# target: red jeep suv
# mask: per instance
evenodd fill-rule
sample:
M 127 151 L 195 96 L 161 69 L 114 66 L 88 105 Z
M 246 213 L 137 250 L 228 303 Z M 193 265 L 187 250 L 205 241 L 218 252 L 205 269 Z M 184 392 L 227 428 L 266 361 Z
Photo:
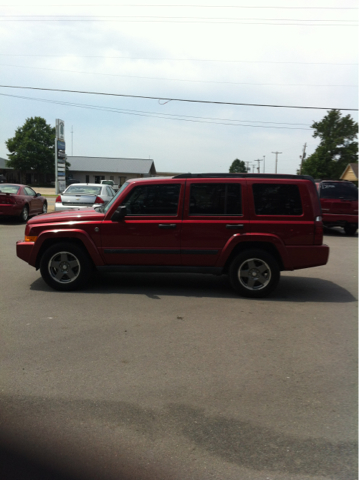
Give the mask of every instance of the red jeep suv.
M 42 278 L 53 288 L 59 290 L 74 290 L 85 284 L 92 270 L 112 272 L 182 272 L 228 274 L 232 286 L 239 294 L 249 297 L 262 297 L 270 293 L 278 284 L 280 272 L 323 265 L 328 261 L 329 249 L 323 242 L 323 229 L 321 208 L 314 180 L 309 176 L 253 174 L 185 174 L 172 177 L 132 179 L 126 182 L 107 205 L 84 210 L 60 212 L 42 215 L 28 221 L 25 230 L 25 241 L 17 241 L 17 256 L 41 271 Z
M 358 228 L 358 188 L 351 182 L 346 181 L 325 180 L 321 181 L 316 181 L 318 191 L 320 199 L 323 215 L 323 222 L 325 227 L 333 227 L 338 226 L 342 227 L 347 235 L 354 235 Z

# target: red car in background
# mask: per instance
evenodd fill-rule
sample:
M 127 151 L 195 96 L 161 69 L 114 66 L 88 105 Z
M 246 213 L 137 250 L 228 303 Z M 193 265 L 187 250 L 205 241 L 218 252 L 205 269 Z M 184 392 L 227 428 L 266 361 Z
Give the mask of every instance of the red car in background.
M 5 216 L 17 216 L 21 221 L 26 222 L 30 216 L 45 213 L 47 213 L 47 202 L 46 198 L 37 193 L 30 187 L 26 185 L 5 183 L 0 183 L 0 217 Z

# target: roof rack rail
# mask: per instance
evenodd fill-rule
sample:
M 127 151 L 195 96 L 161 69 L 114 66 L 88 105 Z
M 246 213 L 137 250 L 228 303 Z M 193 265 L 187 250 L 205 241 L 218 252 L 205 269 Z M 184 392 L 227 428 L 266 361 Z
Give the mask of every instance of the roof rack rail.
M 221 173 L 203 173 L 197 174 L 188 173 L 184 174 L 180 174 L 171 178 L 189 178 L 187 179 L 196 178 L 255 178 L 272 178 L 295 179 L 308 179 L 313 180 L 312 176 L 304 175 L 282 174 L 267 174 L 263 173 L 255 174 L 239 173 L 241 174 Z

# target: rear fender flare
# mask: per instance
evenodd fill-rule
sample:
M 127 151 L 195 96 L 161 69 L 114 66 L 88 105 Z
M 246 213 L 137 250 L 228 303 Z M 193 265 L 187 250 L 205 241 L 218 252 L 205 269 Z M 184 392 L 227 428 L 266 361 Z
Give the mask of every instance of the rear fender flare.
M 225 266 L 233 251 L 238 248 L 238 246 L 245 248 L 260 248 L 260 244 L 269 244 L 276 249 L 280 258 L 284 270 L 293 270 L 292 263 L 290 259 L 285 245 L 278 236 L 270 234 L 254 234 L 235 234 L 229 239 L 223 249 L 217 262 L 216 266 L 221 267 Z

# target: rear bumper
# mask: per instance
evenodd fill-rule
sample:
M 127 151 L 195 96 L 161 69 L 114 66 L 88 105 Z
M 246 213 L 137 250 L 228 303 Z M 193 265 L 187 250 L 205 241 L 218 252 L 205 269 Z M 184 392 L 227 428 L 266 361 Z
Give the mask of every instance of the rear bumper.
M 329 257 L 329 247 L 326 245 L 312 245 L 308 246 L 287 246 L 288 257 L 287 259 L 289 269 L 286 264 L 284 270 L 293 270 L 313 267 L 325 265 L 328 261 Z
M 0 204 L 0 215 L 7 216 L 19 216 L 21 213 L 22 209 L 21 205 L 20 207 L 17 205 L 12 205 Z
M 330 225 L 343 226 L 348 223 L 354 225 L 358 225 L 358 215 L 350 214 L 325 214 L 324 212 L 323 217 L 323 221 L 324 225 Z
M 56 203 L 55 204 L 55 209 L 54 207 L 55 212 L 75 210 L 80 210 L 87 209 L 92 207 L 92 205 L 82 206 L 67 206 L 62 204 Z
M 30 264 L 31 255 L 33 250 L 34 244 L 34 242 L 29 242 L 20 241 L 16 242 L 16 253 L 18 257 L 33 266 L 36 266 L 31 263 Z

